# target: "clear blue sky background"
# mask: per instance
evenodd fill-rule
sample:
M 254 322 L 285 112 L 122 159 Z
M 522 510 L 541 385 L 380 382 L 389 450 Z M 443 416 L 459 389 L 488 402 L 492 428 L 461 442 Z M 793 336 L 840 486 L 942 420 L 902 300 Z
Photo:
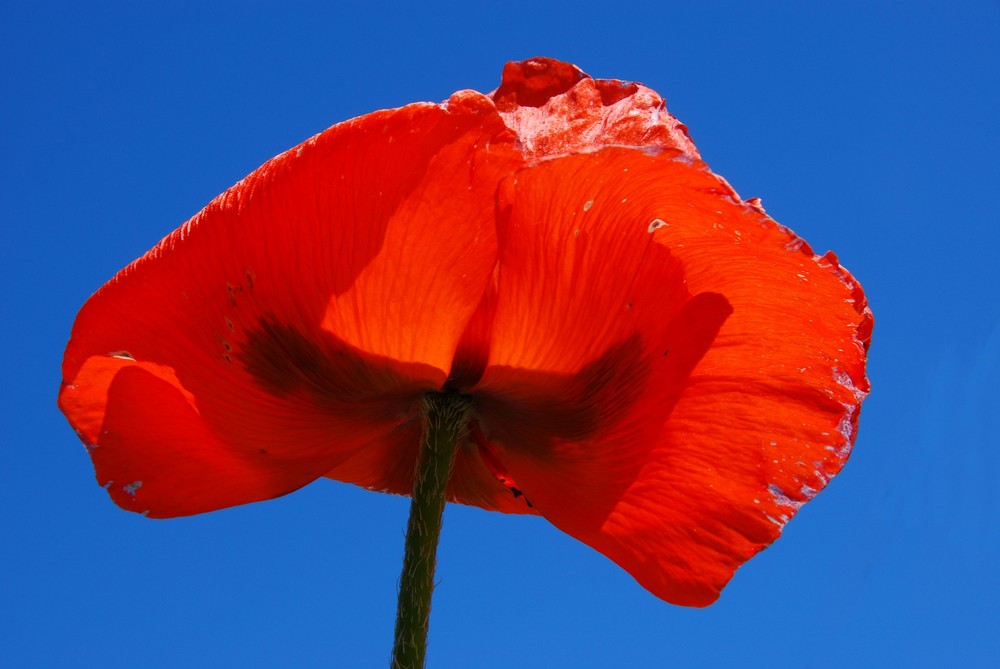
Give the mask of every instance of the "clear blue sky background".
M 62 352 L 77 308 L 104 281 L 264 160 L 338 121 L 376 109 L 445 98 L 457 88 L 494 89 L 504 61 L 546 54 L 574 62 L 593 75 L 642 81 L 667 97 L 670 110 L 688 125 L 705 159 L 745 197 L 761 196 L 769 212 L 821 250 L 834 249 L 866 287 L 877 320 L 869 370 L 875 390 L 864 408 L 856 451 L 842 475 L 789 525 L 780 541 L 741 569 L 717 605 L 698 611 L 657 601 L 609 561 L 539 520 L 450 506 L 446 512 L 429 657 L 429 667 L 985 667 L 1000 654 L 997 637 L 1000 547 L 996 416 L 1000 413 L 1000 285 L 996 270 L 1000 144 L 1000 4 L 991 0 L 940 2 L 608 2 L 439 3 L 149 2 L 4 3 L 0 11 L 0 341 L 4 355 L 0 439 L 0 667 L 379 667 L 387 665 L 407 501 L 324 480 L 282 499 L 182 520 L 152 521 L 118 510 L 96 484 L 84 449 L 55 407 Z

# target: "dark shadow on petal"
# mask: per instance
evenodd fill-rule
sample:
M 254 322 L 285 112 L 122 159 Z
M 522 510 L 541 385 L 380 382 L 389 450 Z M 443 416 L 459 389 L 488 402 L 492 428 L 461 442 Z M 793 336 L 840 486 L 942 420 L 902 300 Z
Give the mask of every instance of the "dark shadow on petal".
M 363 420 L 393 420 L 412 412 L 420 395 L 427 391 L 440 389 L 440 371 L 422 363 L 404 363 L 360 351 L 320 328 L 307 335 L 269 315 L 261 318 L 256 327 L 249 327 L 247 337 L 235 356 L 264 390 L 277 397 L 299 396 L 306 402 L 324 411 L 353 415 Z
M 491 331 L 496 312 L 496 290 L 495 283 L 491 283 L 486 289 L 480 303 L 466 327 L 458 344 L 447 382 L 446 388 L 466 392 L 476 384 L 484 373 L 489 356 Z
M 593 437 L 600 426 L 614 424 L 629 405 L 628 397 L 633 393 L 642 393 L 650 371 L 650 363 L 645 354 L 638 334 L 610 348 L 599 358 L 584 367 L 575 375 L 562 375 L 530 370 L 518 370 L 509 376 L 515 380 L 505 385 L 502 393 L 486 391 L 475 395 L 477 411 L 483 416 L 489 439 L 508 445 L 523 443 L 540 444 L 560 441 L 583 442 Z
M 689 376 L 712 345 L 732 309 L 725 297 L 715 293 L 702 293 L 691 298 L 675 315 L 657 342 L 644 342 L 638 333 L 613 346 L 574 375 L 563 375 L 520 369 L 506 372 L 503 388 L 476 391 L 476 408 L 485 439 L 493 445 L 488 456 L 495 461 L 493 468 L 512 480 L 518 475 L 513 461 L 528 458 L 551 470 L 553 476 L 571 480 L 591 512 L 583 515 L 597 528 L 641 470 L 658 434 L 684 391 Z M 625 435 L 632 437 L 619 443 L 610 443 L 615 437 Z M 518 489 L 533 500 L 531 489 Z M 514 454 L 509 463 L 504 460 L 504 453 Z
M 666 360 L 658 375 L 657 382 L 661 387 L 668 389 L 669 407 L 670 412 L 684 390 L 686 382 L 698 363 L 711 347 L 723 324 L 734 311 L 726 297 L 717 293 L 705 292 L 694 296 L 685 304 L 673 319 L 663 340 L 664 344 L 661 355 Z

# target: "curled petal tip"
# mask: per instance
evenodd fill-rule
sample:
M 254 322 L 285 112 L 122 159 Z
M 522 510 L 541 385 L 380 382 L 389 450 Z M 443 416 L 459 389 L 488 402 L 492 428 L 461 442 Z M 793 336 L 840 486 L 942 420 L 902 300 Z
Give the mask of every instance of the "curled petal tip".
M 663 98 L 654 91 L 640 84 L 614 79 L 594 79 L 575 66 L 549 58 L 534 58 L 524 61 L 508 63 L 504 69 L 501 85 L 491 95 L 496 108 L 509 128 L 516 134 L 520 150 L 529 161 L 568 153 L 593 150 L 614 145 L 647 148 L 668 148 L 696 158 L 698 154 L 684 126 L 667 112 Z
M 550 99 L 567 91 L 582 79 L 590 77 L 574 65 L 545 57 L 536 57 L 521 61 L 513 61 L 506 64 L 503 71 L 500 87 L 491 95 L 501 111 L 517 106 L 540 107 L 547 103 Z

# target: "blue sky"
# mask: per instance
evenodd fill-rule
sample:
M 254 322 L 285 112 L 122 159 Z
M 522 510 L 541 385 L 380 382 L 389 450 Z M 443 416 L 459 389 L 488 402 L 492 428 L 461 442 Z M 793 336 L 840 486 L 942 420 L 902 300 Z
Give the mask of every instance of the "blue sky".
M 386 666 L 390 645 L 407 501 L 323 480 L 286 498 L 181 520 L 155 522 L 118 510 L 96 484 L 86 452 L 55 406 L 61 356 L 76 310 L 104 281 L 264 160 L 341 119 L 418 100 L 442 100 L 456 89 L 494 89 L 504 61 L 546 54 L 576 63 L 594 76 L 639 80 L 666 96 L 670 111 L 687 124 L 706 161 L 745 197 L 761 196 L 769 213 L 821 250 L 833 249 L 865 286 L 877 321 L 869 368 L 874 390 L 864 407 L 856 450 L 843 473 L 793 520 L 777 543 L 740 570 L 718 603 L 704 611 L 675 607 L 655 599 L 609 561 L 541 521 L 450 506 L 445 514 L 428 667 L 774 667 L 988 666 L 1000 653 L 997 637 L 1000 547 L 995 416 L 1000 412 L 1000 314 L 995 256 L 1000 93 L 1000 2 L 632 2 L 594 6 L 541 0 L 474 9 L 470 3 L 93 3 L 6 3 L 0 10 L 0 205 L 4 378 L 0 459 L 0 629 L 0 665 L 16 667 L 120 666 Z

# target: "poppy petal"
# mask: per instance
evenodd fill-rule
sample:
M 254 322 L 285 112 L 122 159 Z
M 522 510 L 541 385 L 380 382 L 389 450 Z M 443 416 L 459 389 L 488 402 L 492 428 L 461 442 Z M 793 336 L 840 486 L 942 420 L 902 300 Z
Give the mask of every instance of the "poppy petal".
M 676 150 L 697 158 L 698 153 L 684 125 L 667 112 L 664 99 L 654 91 L 640 84 L 619 80 L 593 79 L 575 66 L 549 58 L 539 58 L 505 64 L 500 86 L 491 95 L 504 121 L 517 135 L 520 149 L 527 159 L 537 159 L 605 146 L 657 147 Z
M 401 425 L 390 434 L 373 442 L 330 470 L 326 475 L 334 480 L 351 482 L 374 491 L 409 496 L 413 488 L 414 466 L 422 440 L 422 426 L 418 420 L 411 420 Z M 446 491 L 447 501 L 481 508 L 486 510 L 517 514 L 535 514 L 534 510 L 512 495 L 510 489 L 501 482 L 485 460 L 481 450 L 470 440 L 459 445 L 455 455 L 453 469 Z
M 175 517 L 286 494 L 316 478 L 316 470 L 322 471 L 330 466 L 329 449 L 308 449 L 288 459 L 282 452 L 281 443 L 290 436 L 281 434 L 259 435 L 252 445 L 221 436 L 204 417 L 195 398 L 180 385 L 173 370 L 165 366 L 94 356 L 83 365 L 73 384 L 65 388 L 59 401 L 64 411 L 73 416 L 78 431 L 93 458 L 97 479 L 120 507 L 155 517 Z M 335 443 L 339 436 L 332 430 L 326 436 Z M 304 443 L 319 443 L 317 434 Z
M 101 484 L 143 482 L 130 493 L 112 495 L 123 507 L 157 516 L 184 515 L 276 496 L 325 474 L 413 418 L 422 392 L 443 388 L 460 339 L 495 269 L 496 243 L 493 218 L 495 183 L 521 161 L 510 134 L 487 97 L 463 91 L 441 105 L 415 104 L 341 123 L 263 165 L 99 290 L 80 311 L 65 357 L 60 405 L 89 447 Z
M 787 520 L 837 473 L 850 453 L 861 400 L 869 389 L 863 368 L 872 321 L 859 286 L 832 256 L 816 257 L 801 240 L 745 202 L 699 161 L 679 152 L 613 148 L 554 159 L 520 171 L 502 184 L 499 197 L 500 266 L 489 363 L 475 391 L 482 426 L 502 464 L 538 511 L 556 526 L 613 559 L 655 595 L 678 604 L 702 606 L 712 603 L 737 567 L 774 540 Z

